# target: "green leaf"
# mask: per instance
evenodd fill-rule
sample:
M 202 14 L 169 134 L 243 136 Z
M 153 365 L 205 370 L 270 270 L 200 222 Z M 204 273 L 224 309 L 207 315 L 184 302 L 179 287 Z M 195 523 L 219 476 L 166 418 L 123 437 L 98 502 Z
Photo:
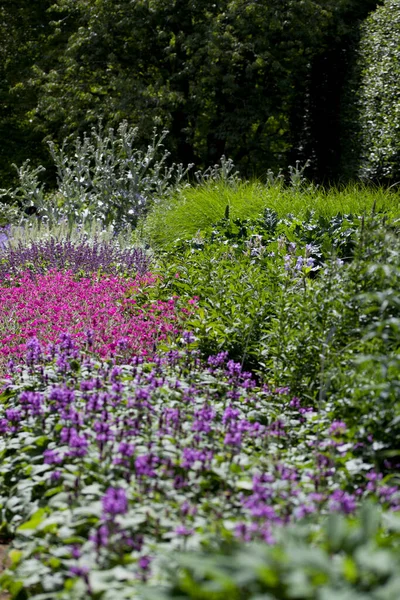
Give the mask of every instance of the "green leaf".
M 32 531 L 36 530 L 41 523 L 45 520 L 47 514 L 47 510 L 45 508 L 41 508 L 32 515 L 30 519 L 17 528 L 17 532 L 25 532 Z

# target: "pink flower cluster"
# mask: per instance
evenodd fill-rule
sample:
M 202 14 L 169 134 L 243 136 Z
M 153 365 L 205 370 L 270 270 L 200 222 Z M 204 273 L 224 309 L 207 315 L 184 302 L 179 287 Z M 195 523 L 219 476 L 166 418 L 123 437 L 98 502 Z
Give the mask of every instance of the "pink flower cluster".
M 158 342 L 178 333 L 181 324 L 192 307 L 177 309 L 177 297 L 164 301 L 159 300 L 137 305 L 136 299 L 157 283 L 157 277 L 149 273 L 128 281 L 121 277 L 77 278 L 70 272 L 60 272 L 54 270 L 33 279 L 30 273 L 24 273 L 17 282 L 12 282 L 11 287 L 0 287 L 0 361 L 24 358 L 28 338 L 36 337 L 46 349 L 57 341 L 61 333 L 68 332 L 80 347 L 88 346 L 90 350 L 103 357 L 109 356 L 119 349 L 135 354 L 151 354 Z

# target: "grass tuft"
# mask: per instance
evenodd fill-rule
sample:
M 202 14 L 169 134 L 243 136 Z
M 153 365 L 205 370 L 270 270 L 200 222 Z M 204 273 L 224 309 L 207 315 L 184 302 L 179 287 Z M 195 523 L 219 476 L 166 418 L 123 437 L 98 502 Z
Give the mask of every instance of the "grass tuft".
M 332 217 L 338 213 L 347 214 L 357 214 L 370 213 L 374 210 L 396 216 L 400 214 L 400 195 L 399 191 L 356 185 L 330 189 L 305 187 L 298 189 L 287 188 L 282 185 L 265 185 L 259 182 L 240 182 L 232 184 L 210 182 L 199 186 L 188 188 L 167 201 L 159 203 L 152 209 L 147 218 L 141 225 L 143 234 L 154 246 L 163 247 L 179 239 L 190 239 L 200 230 L 206 229 L 226 216 L 228 206 L 230 219 L 246 219 L 257 218 L 268 208 L 273 210 L 282 218 L 290 214 L 304 219 L 312 211 L 318 216 Z

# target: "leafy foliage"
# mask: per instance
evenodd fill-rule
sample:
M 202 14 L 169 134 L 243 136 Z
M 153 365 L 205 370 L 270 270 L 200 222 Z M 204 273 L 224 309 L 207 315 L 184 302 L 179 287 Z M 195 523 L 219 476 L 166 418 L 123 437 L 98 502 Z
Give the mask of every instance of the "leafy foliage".
M 301 238 L 308 242 L 314 241 L 311 230 L 325 230 L 328 239 L 334 228 L 339 229 L 343 215 L 353 216 L 374 211 L 396 216 L 400 215 L 400 195 L 395 189 L 371 188 L 360 185 L 326 189 L 314 186 L 307 181 L 298 165 L 291 168 L 287 185 L 282 173 L 275 175 L 269 172 L 267 183 L 239 181 L 212 180 L 187 188 L 152 207 L 144 221 L 140 222 L 139 227 L 141 234 L 155 246 L 164 249 L 178 240 L 188 240 L 203 232 L 212 230 L 215 223 L 220 222 L 226 215 L 233 230 L 246 225 L 246 220 L 253 233 L 263 229 L 263 214 L 269 211 L 276 213 L 278 219 L 292 219 L 292 226 L 303 230 Z M 259 226 L 254 228 L 251 223 L 259 221 Z M 333 219 L 337 216 L 336 226 Z
M 140 143 L 145 144 L 154 126 L 167 128 L 171 132 L 170 147 L 176 162 L 193 162 L 202 167 L 215 163 L 225 153 L 248 175 L 287 166 L 289 156 L 296 161 L 308 122 L 306 100 L 310 91 L 310 77 L 314 61 L 325 55 L 327 45 L 345 37 L 349 29 L 356 27 L 359 13 L 376 4 L 373 0 L 334 0 L 272 1 L 238 0 L 215 3 L 209 0 L 183 2 L 159 0 L 114 3 L 110 0 L 84 1 L 58 0 L 49 6 L 42 18 L 47 27 L 42 42 L 46 51 L 32 60 L 29 78 L 21 72 L 19 85 L 30 99 L 24 116 L 34 130 L 59 142 L 64 138 L 87 130 L 102 118 L 107 127 L 116 127 L 123 118 L 140 128 Z M 336 56 L 343 54 L 339 43 L 335 42 Z
M 362 28 L 362 34 L 358 54 L 358 63 L 357 68 L 360 74 L 360 87 L 357 94 L 357 120 L 355 125 L 358 129 L 360 152 L 357 174 L 364 179 L 397 182 L 400 174 L 400 92 L 399 83 L 400 69 L 398 57 L 400 45 L 400 6 L 395 0 L 385 0 L 366 21 Z
M 294 598 L 301 600 L 391 600 L 398 592 L 400 586 L 399 569 L 400 552 L 399 519 L 390 515 L 381 516 L 374 506 L 365 505 L 355 520 L 336 515 L 330 516 L 317 537 L 311 526 L 290 527 L 273 548 L 257 545 L 229 549 L 224 548 L 219 552 L 179 554 L 174 557 L 179 570 L 169 568 L 171 582 L 168 588 L 142 591 L 145 600 L 165 600 L 172 598 L 199 600 L 223 600 L 228 597 L 233 600 L 288 600 Z
M 289 386 L 292 391 L 320 405 L 328 398 L 335 398 L 332 408 L 341 419 L 344 415 L 373 432 L 374 438 L 395 452 L 399 435 L 397 417 L 399 409 L 396 384 L 398 370 L 396 338 L 398 316 L 394 290 L 398 287 L 399 242 L 397 222 L 389 223 L 373 215 L 368 219 L 354 217 L 301 221 L 290 219 L 280 221 L 267 211 L 264 221 L 225 221 L 206 235 L 198 235 L 189 243 L 180 243 L 162 260 L 162 271 L 166 278 L 160 285 L 160 294 L 197 295 L 200 309 L 187 322 L 198 338 L 198 345 L 205 356 L 226 349 L 233 359 L 265 375 L 278 385 Z
M 152 143 L 148 145 L 147 151 L 143 152 L 135 146 L 137 129 L 129 127 L 126 122 L 122 122 L 115 133 L 112 127 L 106 134 L 101 130 L 92 129 L 90 135 L 85 134 L 82 140 L 78 137 L 70 149 L 65 142 L 60 150 L 54 143 L 49 143 L 52 156 L 57 169 L 58 185 L 57 191 L 48 197 L 39 176 L 45 169 L 41 166 L 32 169 L 27 161 L 18 170 L 20 186 L 13 190 L 2 190 L 2 194 L 9 196 L 20 204 L 23 209 L 34 209 L 38 218 L 46 221 L 51 225 L 66 219 L 71 226 L 96 221 L 106 228 L 111 226 L 119 231 L 128 225 L 134 227 L 139 217 L 145 213 L 151 201 L 156 201 L 178 190 L 190 166 L 186 169 L 181 165 L 166 166 L 167 151 L 162 152 L 165 130 L 160 137 L 154 132 Z
M 92 239 L 89 232 L 62 223 L 52 227 L 6 227 L 2 231 L 0 256 L 8 269 L 14 264 L 15 272 L 2 280 L 0 309 L 3 340 L 1 352 L 14 353 L 18 335 L 24 337 L 17 359 L 3 364 L 0 398 L 0 536 L 12 539 L 11 567 L 1 575 L 0 582 L 14 600 L 152 599 L 183 598 L 299 598 L 306 600 L 337 598 L 391 599 L 398 583 L 398 542 L 400 414 L 398 372 L 400 246 L 397 195 L 375 191 L 371 196 L 327 194 L 304 183 L 300 166 L 292 170 L 292 189 L 287 191 L 280 176 L 258 190 L 277 192 L 277 211 L 256 198 L 255 188 L 229 177 L 229 162 L 203 176 L 200 189 L 234 196 L 252 189 L 257 213 L 234 214 L 244 203 L 226 204 L 221 219 L 153 255 L 153 273 L 133 280 L 131 259 L 143 257 L 113 238 L 113 226 Z M 338 213 L 340 197 L 346 207 L 370 207 L 369 215 Z M 378 510 L 363 503 L 368 498 L 386 510 L 381 527 Z M 287 214 L 292 193 L 294 214 Z

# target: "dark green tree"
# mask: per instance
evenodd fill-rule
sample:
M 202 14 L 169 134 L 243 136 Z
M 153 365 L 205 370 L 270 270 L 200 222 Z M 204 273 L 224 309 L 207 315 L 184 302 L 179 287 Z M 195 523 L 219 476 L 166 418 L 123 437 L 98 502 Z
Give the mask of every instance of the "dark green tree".
M 84 129 L 102 117 L 105 124 L 115 125 L 123 118 L 140 127 L 145 140 L 155 124 L 169 129 L 174 158 L 203 165 L 215 161 L 225 152 L 247 173 L 264 171 L 269 167 L 283 166 L 296 141 L 292 123 L 299 96 L 304 95 L 310 63 L 321 50 L 325 34 L 334 16 L 334 0 L 223 0 L 217 3 L 212 0 L 139 0 L 135 2 L 103 0 L 57 0 L 54 9 L 53 43 L 58 43 L 59 50 L 52 60 L 38 61 L 34 72 L 39 101 L 30 116 L 43 133 L 61 138 Z
M 337 166 L 341 140 L 338 127 L 342 88 L 348 66 L 349 41 L 359 22 L 376 4 L 376 0 L 184 0 L 57 0 L 38 3 L 19 2 L 21 15 L 12 12 L 13 2 L 5 0 L 2 19 L 5 35 L 0 47 L 2 78 L 0 93 L 0 135 L 8 142 L 3 148 L 3 171 L 13 162 L 21 163 L 29 149 L 33 156 L 45 153 L 45 143 L 38 148 L 38 140 L 52 139 L 58 141 L 89 129 L 101 119 L 104 126 L 116 127 L 123 118 L 140 128 L 140 143 L 147 144 L 154 127 L 171 131 L 167 142 L 174 160 L 206 166 L 217 161 L 222 154 L 230 156 L 245 175 L 262 175 L 269 168 L 285 167 L 299 159 L 315 158 L 312 173 L 317 177 Z
M 35 90 L 28 83 L 32 74 L 31 70 L 36 61 L 46 53 L 46 41 L 49 34 L 49 17 L 46 11 L 53 2 L 46 0 L 32 2 L 28 0 L 2 0 L 0 7 L 0 188 L 5 188 L 12 182 L 16 173 L 12 166 L 12 162 L 21 163 L 29 157 L 34 159 L 43 160 L 44 156 L 41 144 L 42 137 L 41 132 L 35 133 L 32 123 L 28 114 L 37 101 Z
M 352 93 L 356 100 L 350 115 L 350 130 L 355 141 L 351 157 L 351 163 L 355 175 L 367 181 L 371 180 L 383 183 L 397 183 L 400 179 L 400 3 L 396 0 L 386 0 L 366 20 L 361 29 L 361 37 L 357 54 L 357 61 L 353 74 Z

